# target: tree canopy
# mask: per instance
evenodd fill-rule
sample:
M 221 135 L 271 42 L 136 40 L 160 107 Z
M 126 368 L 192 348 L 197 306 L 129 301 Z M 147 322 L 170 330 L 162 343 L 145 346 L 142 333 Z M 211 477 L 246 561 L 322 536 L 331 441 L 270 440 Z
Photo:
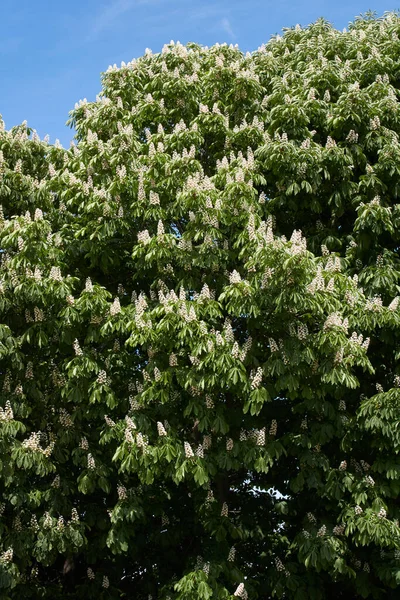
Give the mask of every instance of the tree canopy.
M 5 599 L 114 598 L 197 600 L 240 598 L 311 600 L 396 597 L 400 579 L 400 425 L 400 308 L 400 176 L 400 18 L 394 12 L 379 18 L 368 12 L 341 33 L 322 18 L 306 28 L 290 27 L 254 52 L 244 54 L 235 46 L 172 43 L 102 74 L 102 90 L 95 102 L 80 101 L 69 116 L 77 138 L 68 150 L 40 139 L 27 124 L 0 131 L 0 361 L 0 592 Z

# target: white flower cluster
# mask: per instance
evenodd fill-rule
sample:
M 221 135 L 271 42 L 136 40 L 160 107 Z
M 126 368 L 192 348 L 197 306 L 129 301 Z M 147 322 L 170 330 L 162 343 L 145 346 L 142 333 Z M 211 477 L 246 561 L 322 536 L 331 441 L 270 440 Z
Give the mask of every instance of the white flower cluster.
M 328 272 L 340 272 L 341 270 L 341 261 L 339 257 L 330 255 L 325 265 L 324 270 Z
M 164 426 L 161 422 L 158 421 L 157 423 L 157 427 L 158 435 L 161 437 L 167 436 L 167 434 L 166 430 Z
M 226 448 L 227 452 L 231 452 L 234 446 L 234 443 L 232 438 L 228 438 L 226 441 Z
M 185 187 L 185 191 L 194 191 L 198 193 L 203 191 L 207 192 L 215 190 L 215 185 L 212 180 L 201 171 L 197 171 L 197 172 L 193 174 L 188 176 Z
M 138 242 L 142 243 L 145 245 L 146 245 L 151 242 L 151 237 L 147 229 L 142 231 L 137 234 Z
M 39 432 L 32 432 L 29 438 L 25 439 L 22 443 L 22 447 L 26 449 L 34 452 L 38 452 L 42 454 L 47 457 L 50 456 L 54 448 L 54 441 L 50 442 L 50 444 L 44 449 L 40 446 L 40 442 L 42 434 L 39 430 Z
M 324 279 L 322 273 L 322 268 L 319 264 L 316 276 L 311 282 L 308 286 L 308 291 L 313 294 L 317 291 L 324 291 L 325 289 L 325 284 Z
M 267 267 L 264 272 L 262 276 L 261 285 L 261 289 L 265 289 L 268 285 L 270 281 L 272 278 L 274 271 L 274 269 Z
M 261 367 L 258 367 L 256 372 L 251 378 L 251 389 L 254 390 L 260 387 L 260 386 L 262 382 L 263 371 Z
M 374 479 L 370 476 L 366 476 L 364 479 L 367 484 L 371 487 L 374 487 L 375 483 Z
M 257 431 L 256 444 L 256 445 L 260 446 L 264 446 L 265 444 L 265 437 L 266 429 L 264 426 L 262 429 Z M 276 430 L 275 432 L 274 436 L 276 434 Z
M 99 375 L 98 373 L 97 380 L 95 381 L 101 385 L 103 385 L 107 383 L 107 374 L 105 370 L 100 370 Z
M 109 427 L 113 427 L 115 426 L 115 422 L 107 415 L 105 415 L 104 418 L 106 423 Z
M 330 149 L 336 147 L 337 145 L 335 141 L 331 136 L 327 136 L 327 139 L 325 147 L 328 149 Z
M 189 359 L 193 366 L 194 366 L 198 367 L 200 364 L 200 359 L 196 356 L 191 355 L 190 354 Z
M 348 320 L 347 318 L 343 319 L 342 318 L 339 313 L 331 313 L 327 318 L 325 322 L 323 327 L 324 331 L 328 330 L 334 327 L 337 327 L 343 329 L 347 334 L 348 328 Z
M 333 534 L 337 536 L 343 535 L 345 530 L 345 525 L 343 524 L 338 524 L 340 525 L 336 525 L 333 529 Z
M 381 297 L 377 295 L 372 298 L 368 298 L 366 302 L 366 309 L 371 311 L 374 312 L 380 312 L 382 309 L 383 305 Z
M 275 560 L 275 565 L 278 572 L 282 572 L 285 571 L 285 567 L 280 558 L 279 557 L 275 557 L 274 562 Z
M 242 280 L 240 275 L 235 269 L 229 276 L 229 283 L 232 284 L 236 284 L 241 282 Z
M 227 562 L 234 562 L 236 554 L 236 550 L 234 546 L 233 545 L 230 549 L 227 560 L 229 561 Z
M 23 526 L 21 520 L 21 518 L 18 514 L 14 519 L 12 528 L 17 532 L 22 532 L 23 530 Z
M 44 515 L 43 526 L 44 529 L 49 529 L 52 527 L 53 523 L 53 521 L 51 515 L 46 511 Z
M 291 245 L 289 252 L 293 255 L 305 254 L 307 247 L 307 243 L 306 238 L 302 236 L 302 232 L 299 230 L 294 230 L 290 239 Z
M 36 533 L 39 531 L 39 526 L 36 515 L 33 514 L 30 520 L 30 526 L 32 530 Z
M 248 596 L 246 589 L 245 591 L 244 583 L 240 583 L 233 595 L 242 599 L 243 600 L 247 600 Z
M 157 226 L 157 235 L 158 237 L 162 237 L 165 233 L 165 229 L 162 221 L 160 220 L 159 219 Z
M 196 456 L 200 458 L 204 458 L 204 449 L 202 445 L 200 444 L 199 444 L 196 450 Z
M 273 437 L 276 436 L 277 432 L 277 422 L 274 418 L 271 422 L 271 425 L 269 431 L 269 436 Z
M 93 286 L 92 281 L 89 276 L 86 280 L 85 285 L 85 292 L 93 292 Z
M 185 441 L 184 444 L 184 450 L 186 458 L 193 458 L 194 456 L 193 450 L 192 449 L 189 443 Z
M 317 521 L 313 513 L 309 512 L 307 513 L 307 517 L 310 523 L 315 524 L 316 524 Z
M 207 495 L 205 500 L 205 504 L 208 508 L 215 500 L 214 495 L 212 490 L 210 488 L 207 493 Z
M 306 324 L 300 324 L 298 327 L 297 332 L 297 336 L 299 340 L 304 340 L 307 338 L 308 334 L 308 328 Z
M 232 355 L 235 359 L 239 359 L 240 355 L 239 344 L 235 341 L 232 347 L 232 351 L 231 352 Z
M 178 365 L 178 362 L 176 354 L 172 353 L 171 353 L 169 357 L 169 365 L 172 367 L 174 367 Z
M 73 346 L 75 353 L 76 356 L 82 356 L 83 354 L 83 352 L 79 344 L 79 343 L 78 339 L 75 339 L 73 345 Z
M 156 365 L 153 372 L 155 381 L 160 381 L 162 376 L 161 373 L 161 372 L 157 366 Z
M 86 437 L 82 437 L 79 444 L 79 447 L 83 450 L 87 451 L 89 449 L 89 445 L 88 441 Z
M 136 426 L 133 420 L 128 415 L 125 417 L 126 427 L 126 432 L 131 432 L 135 430 L 136 430 Z M 130 439 L 129 440 L 130 442 Z M 133 442 L 133 439 L 132 440 Z
M 14 393 L 19 396 L 22 396 L 23 394 L 23 388 L 21 383 L 18 383 L 16 387 L 15 388 Z
M 10 547 L 0 555 L 0 564 L 2 564 L 11 563 L 13 559 L 13 549 L 14 548 Z
M 160 201 L 159 194 L 156 192 L 152 190 L 151 190 L 149 194 L 149 201 L 150 205 L 157 206 L 161 205 L 160 204 Z M 142 192 L 143 187 L 142 189 L 141 187 L 138 193 L 138 197 L 142 197 L 144 193 L 144 191 Z M 139 193 L 140 191 L 140 195 Z
M 126 166 L 124 165 L 120 166 L 118 165 L 116 169 L 116 172 L 118 177 L 120 181 L 123 181 L 126 177 L 127 173 Z
M 358 335 L 357 334 L 356 332 L 353 332 L 351 336 L 349 341 L 352 343 L 360 346 L 366 350 L 368 349 L 370 341 L 370 338 L 366 338 L 365 341 L 362 334 Z
M 0 422 L 8 422 L 12 420 L 13 420 L 14 416 L 12 408 L 9 400 L 6 400 L 4 410 L 1 406 L 0 408 Z
M 246 441 L 248 436 L 247 437 L 247 433 L 245 429 L 241 429 L 239 437 L 239 441 Z
M 269 340 L 268 340 L 271 352 L 271 353 L 278 352 L 279 350 L 279 348 L 276 342 L 273 338 L 269 338 Z
M 52 483 L 51 484 L 52 487 L 59 490 L 61 482 L 60 475 L 57 474 L 54 479 Z
M 144 296 L 141 292 L 139 296 L 135 301 L 135 323 L 139 330 L 147 326 L 151 326 L 151 322 L 146 323 L 143 318 L 143 316 L 148 305 Z
M 43 322 L 45 318 L 43 310 L 35 306 L 34 309 L 34 318 L 35 322 Z
M 228 517 L 229 512 L 227 503 L 225 501 L 222 506 L 221 512 L 221 516 L 224 517 Z
M 61 408 L 59 412 L 59 420 L 61 424 L 64 428 L 68 428 L 73 427 L 73 421 L 69 413 L 63 408 Z
M 209 394 L 206 394 L 205 399 L 206 408 L 209 409 L 215 408 L 214 407 L 214 402 L 212 398 Z
M 357 134 L 354 130 L 350 130 L 346 138 L 346 140 L 350 142 L 351 143 L 357 143 L 358 141 L 358 132 Z
M 117 315 L 117 314 L 121 313 L 121 307 L 120 302 L 118 297 L 115 297 L 115 298 L 110 308 L 110 315 L 113 316 Z
M 118 484 L 117 487 L 117 493 L 119 500 L 123 500 L 127 499 L 127 491 L 126 487 L 121 484 Z
M 196 321 L 197 319 L 196 313 L 193 304 L 192 304 L 188 310 L 187 310 L 185 306 L 180 306 L 178 311 L 180 316 L 183 318 L 186 323 L 190 323 Z
M 71 522 L 74 523 L 78 523 L 79 521 L 79 515 L 77 510 L 74 506 L 71 511 Z
M 378 116 L 376 116 L 371 119 L 370 120 L 370 129 L 372 130 L 376 130 L 380 128 L 381 124 L 380 125 L 380 120 Z

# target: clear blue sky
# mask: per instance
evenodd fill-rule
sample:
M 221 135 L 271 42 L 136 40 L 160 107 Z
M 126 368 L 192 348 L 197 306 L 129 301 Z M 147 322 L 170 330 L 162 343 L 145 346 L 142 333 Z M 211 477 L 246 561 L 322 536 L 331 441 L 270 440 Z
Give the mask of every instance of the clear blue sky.
M 100 89 L 100 72 L 106 70 L 109 64 L 120 63 L 142 55 L 147 46 L 157 53 L 171 39 L 185 43 L 192 41 L 205 45 L 211 45 L 217 42 L 238 43 L 241 50 L 252 51 L 284 27 L 289 27 L 298 23 L 304 26 L 323 16 L 340 30 L 358 15 L 370 9 L 380 14 L 398 7 L 383 0 L 311 0 L 71 0 L 67 2 L 50 0 L 0 0 L 1 33 L 0 38 L 0 111 L 8 129 L 26 119 L 29 125 L 37 130 L 41 138 L 48 132 L 52 144 L 57 137 L 67 147 L 73 134 L 65 125 L 69 111 L 80 98 L 94 100 Z

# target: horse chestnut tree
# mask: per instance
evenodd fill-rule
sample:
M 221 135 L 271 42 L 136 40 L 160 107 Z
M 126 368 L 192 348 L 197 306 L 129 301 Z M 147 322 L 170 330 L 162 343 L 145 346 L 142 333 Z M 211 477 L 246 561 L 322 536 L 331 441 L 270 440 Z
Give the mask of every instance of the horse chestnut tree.
M 251 54 L 225 44 L 208 47 L 175 43 L 103 73 L 102 90 L 95 102 L 81 101 L 70 114 L 77 141 L 67 150 L 42 140 L 25 124 L 0 133 L 0 315 L 0 585 L 2 598 L 135 598 L 144 600 L 268 599 L 395 598 L 400 579 L 400 426 L 400 311 L 400 184 L 400 19 L 396 14 L 364 15 L 341 32 L 322 19 L 306 28 L 292 27 Z

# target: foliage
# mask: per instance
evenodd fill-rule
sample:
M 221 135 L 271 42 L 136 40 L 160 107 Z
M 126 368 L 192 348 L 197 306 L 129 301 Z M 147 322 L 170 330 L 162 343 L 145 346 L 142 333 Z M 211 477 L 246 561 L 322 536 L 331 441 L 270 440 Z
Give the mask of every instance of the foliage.
M 4 598 L 130 598 L 145 599 L 274 598 L 323 600 L 330 598 L 390 598 L 400 582 L 399 353 L 400 110 L 398 105 L 400 42 L 400 18 L 392 13 L 380 18 L 367 13 L 340 33 L 322 19 L 304 29 L 297 25 L 246 56 L 236 47 L 171 44 L 103 74 L 103 90 L 95 102 L 80 102 L 70 116 L 78 138 L 68 151 L 43 141 L 25 124 L 0 134 L 1 266 L 0 391 L 1 513 L 0 587 Z

